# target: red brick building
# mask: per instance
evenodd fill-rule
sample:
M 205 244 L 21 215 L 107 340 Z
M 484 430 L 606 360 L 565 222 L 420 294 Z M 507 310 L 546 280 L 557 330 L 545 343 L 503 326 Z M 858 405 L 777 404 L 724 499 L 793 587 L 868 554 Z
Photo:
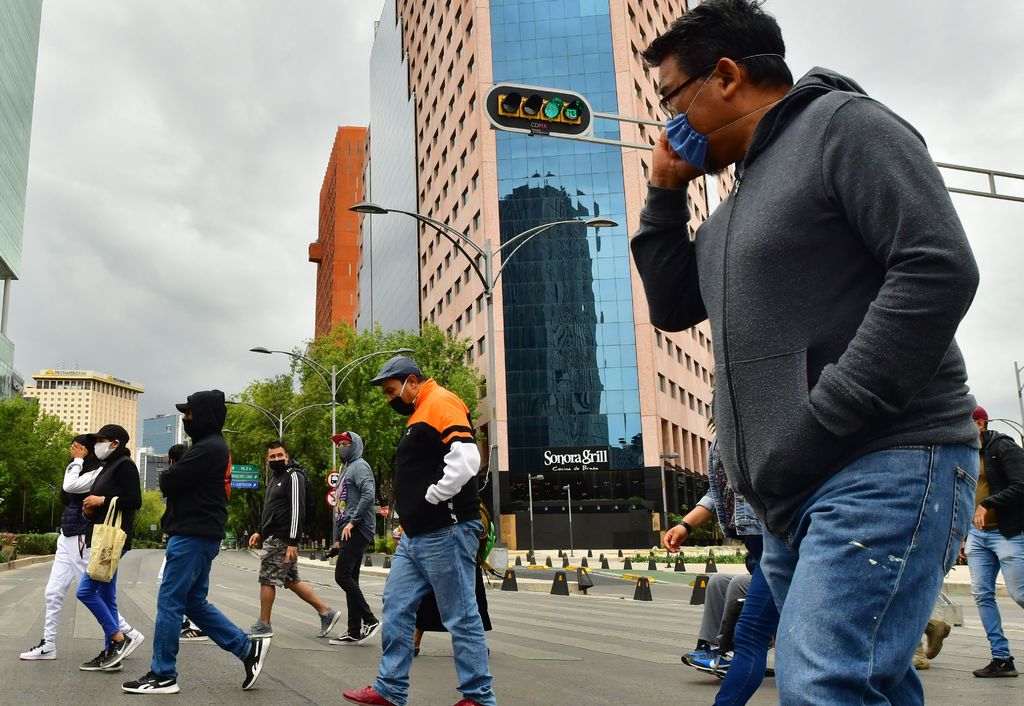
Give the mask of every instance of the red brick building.
M 317 264 L 315 335 L 319 336 L 327 332 L 337 323 L 344 322 L 354 326 L 359 307 L 358 269 L 359 265 L 359 216 L 349 211 L 349 207 L 363 200 L 363 181 L 366 135 L 366 127 L 338 127 L 320 194 L 320 205 L 318 239 L 309 245 L 308 260 Z

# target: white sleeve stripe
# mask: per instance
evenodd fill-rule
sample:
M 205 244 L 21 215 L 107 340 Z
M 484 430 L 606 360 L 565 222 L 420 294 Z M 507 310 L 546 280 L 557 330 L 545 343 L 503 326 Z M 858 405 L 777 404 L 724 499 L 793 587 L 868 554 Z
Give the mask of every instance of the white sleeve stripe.
M 293 472 L 291 479 L 291 511 L 290 538 L 298 538 L 299 511 L 299 491 L 297 473 Z

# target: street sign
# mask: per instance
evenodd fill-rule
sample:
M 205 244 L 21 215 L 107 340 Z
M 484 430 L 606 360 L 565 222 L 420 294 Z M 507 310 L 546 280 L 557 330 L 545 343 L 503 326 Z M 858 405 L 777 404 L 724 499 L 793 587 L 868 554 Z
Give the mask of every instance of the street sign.
M 497 129 L 535 135 L 557 135 L 580 136 L 592 134 L 593 111 L 583 95 L 564 90 L 527 85 L 502 83 L 492 86 L 485 99 L 485 112 L 492 126 Z
M 341 474 L 337 472 L 333 472 L 327 475 L 326 480 L 328 487 L 332 488 L 336 488 L 340 482 Z
M 243 489 L 255 489 L 259 487 L 259 482 L 261 474 L 261 469 L 259 466 L 243 464 L 236 464 L 232 466 L 231 487 Z
M 232 475 L 238 473 L 259 475 L 261 471 L 260 467 L 255 465 L 241 464 L 232 465 Z
M 259 481 L 239 481 L 233 479 L 231 482 L 231 487 L 238 489 L 259 489 Z
M 333 491 L 329 491 L 326 495 L 326 501 L 329 506 L 333 508 L 337 506 L 337 500 L 335 496 Z

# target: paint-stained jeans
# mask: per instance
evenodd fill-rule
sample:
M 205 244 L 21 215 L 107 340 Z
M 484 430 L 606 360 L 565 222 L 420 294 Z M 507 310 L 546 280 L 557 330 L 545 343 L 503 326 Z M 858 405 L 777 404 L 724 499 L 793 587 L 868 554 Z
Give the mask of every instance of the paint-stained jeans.
M 952 567 L 972 517 L 979 462 L 978 451 L 964 444 L 891 448 L 863 456 L 832 477 L 806 501 L 786 539 L 766 534 L 762 567 L 781 614 L 776 640 L 776 677 L 780 702 L 789 706 L 830 704 L 923 705 L 923 691 L 911 659 L 940 591 L 944 575 Z

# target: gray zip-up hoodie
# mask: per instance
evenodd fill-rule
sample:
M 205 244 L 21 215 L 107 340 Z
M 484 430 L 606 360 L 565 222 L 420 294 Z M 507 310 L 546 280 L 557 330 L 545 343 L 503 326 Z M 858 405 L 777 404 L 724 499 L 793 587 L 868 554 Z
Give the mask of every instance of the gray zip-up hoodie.
M 717 367 L 714 412 L 721 455 L 732 486 L 746 497 L 772 533 L 784 537 L 806 499 L 830 477 L 861 455 L 893 446 L 944 443 L 979 444 L 971 413 L 976 405 L 966 386 L 966 368 L 953 336 L 974 295 L 979 275 L 968 242 L 940 175 L 917 131 L 883 105 L 866 96 L 856 82 L 819 67 L 808 73 L 759 123 L 732 192 L 689 241 L 685 190 L 651 188 L 631 248 L 647 294 L 652 324 L 665 331 L 678 331 L 710 319 Z
M 349 431 L 353 443 L 351 447 L 341 447 L 342 459 L 345 463 L 345 468 L 339 489 L 344 486 L 346 494 L 346 507 L 338 522 L 338 536 L 340 537 L 341 529 L 350 522 L 354 524 L 356 530 L 369 540 L 373 539 L 375 532 L 375 484 L 372 469 L 362 457 L 364 444 L 359 434 Z

